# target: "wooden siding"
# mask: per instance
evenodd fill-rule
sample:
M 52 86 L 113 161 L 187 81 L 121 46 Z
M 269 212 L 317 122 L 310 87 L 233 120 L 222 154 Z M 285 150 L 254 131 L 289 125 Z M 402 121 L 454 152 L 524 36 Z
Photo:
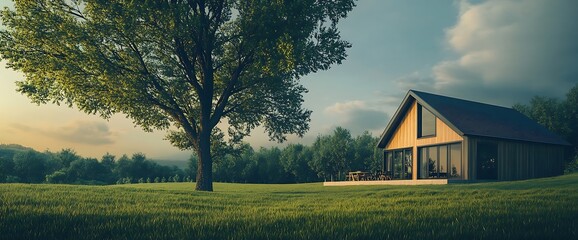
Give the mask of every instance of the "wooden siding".
M 417 138 L 417 103 L 415 100 L 404 117 L 387 144 L 385 150 L 416 147 L 462 141 L 464 139 L 443 122 L 443 121 L 436 117 L 436 135 L 431 137 Z M 414 157 L 416 153 L 414 150 Z
M 467 154 L 469 162 L 466 164 L 470 166 L 468 172 L 473 180 L 477 179 L 477 143 L 482 142 L 490 142 L 498 144 L 497 166 L 498 180 L 518 180 L 562 175 L 564 162 L 564 147 L 556 145 L 534 143 L 475 137 L 468 137 L 467 145 L 469 149 Z

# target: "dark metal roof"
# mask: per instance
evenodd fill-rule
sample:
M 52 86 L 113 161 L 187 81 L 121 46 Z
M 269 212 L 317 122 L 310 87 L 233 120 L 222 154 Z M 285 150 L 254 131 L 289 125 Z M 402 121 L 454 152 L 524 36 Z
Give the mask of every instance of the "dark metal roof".
M 396 128 L 414 100 L 429 110 L 460 135 L 478 136 L 522 141 L 551 144 L 560 145 L 569 145 L 569 143 L 539 124 L 513 109 L 455 98 L 437 95 L 420 91 L 410 90 L 404 99 L 401 105 L 383 134 L 378 146 L 384 148 L 387 141 L 392 137 L 394 129 L 389 128 Z

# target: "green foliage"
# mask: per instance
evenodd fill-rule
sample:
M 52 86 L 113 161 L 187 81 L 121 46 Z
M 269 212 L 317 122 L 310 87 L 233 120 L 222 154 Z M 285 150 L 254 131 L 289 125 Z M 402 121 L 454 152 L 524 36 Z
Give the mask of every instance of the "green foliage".
M 23 182 L 28 183 L 39 183 L 45 181 L 46 169 L 46 156 L 38 152 L 31 150 L 15 154 L 13 158 L 15 175 L 19 177 Z
M 77 160 L 80 160 L 82 157 L 77 154 L 74 150 L 70 149 L 64 149 L 57 153 L 56 154 L 56 159 L 60 164 L 63 167 L 69 167 L 71 163 Z
M 131 183 L 133 179 L 138 179 L 153 178 L 157 176 L 180 176 L 187 176 L 182 170 L 175 167 L 161 166 L 150 160 L 146 159 L 146 156 L 142 154 L 134 154 L 132 160 L 126 156 L 120 157 L 118 165 L 114 160 L 116 157 L 107 153 L 102 157 L 103 161 L 101 162 L 93 158 L 84 158 L 78 155 L 72 149 L 65 149 L 56 153 L 48 152 L 48 151 L 41 153 L 29 148 L 19 146 L 15 147 L 12 145 L 0 145 L 0 183 L 7 182 L 39 183 L 43 182 L 52 183 L 83 184 L 99 185 L 116 183 L 126 183 L 129 178 Z
M 227 155 L 217 161 L 215 165 L 213 173 L 216 181 L 225 182 L 233 182 L 266 183 L 291 183 L 295 182 L 293 177 L 289 173 L 285 171 L 280 161 L 281 151 L 278 147 L 266 148 L 261 148 L 256 152 L 249 144 L 243 144 L 240 149 L 238 149 L 236 153 Z
M 240 144 L 238 148 L 227 148 L 226 152 L 215 159 L 213 174 L 215 180 L 221 182 L 250 183 L 283 183 L 312 182 L 323 181 L 322 175 L 330 177 L 330 173 L 325 173 L 316 168 L 317 164 L 325 164 L 330 171 L 344 172 L 350 170 L 363 170 L 373 172 L 379 171 L 381 167 L 381 155 L 374 156 L 374 149 L 377 139 L 367 132 L 355 138 L 351 137 L 348 130 L 341 128 L 337 128 L 332 135 L 319 136 L 320 139 L 329 139 L 329 142 L 317 150 L 313 147 L 299 144 L 290 144 L 282 150 L 276 147 L 260 148 L 257 152 L 248 144 Z M 43 171 L 28 171 L 15 175 L 13 160 L 0 157 L 0 182 L 14 182 L 29 181 L 33 177 L 35 182 L 74 184 L 113 184 L 161 182 L 163 177 L 168 182 L 194 181 L 196 177 L 198 164 L 197 156 L 193 154 L 189 160 L 187 169 L 184 171 L 176 167 L 163 166 L 146 158 L 145 154 L 137 153 L 131 156 L 123 155 L 117 161 L 115 156 L 108 153 L 101 157 L 101 161 L 91 158 L 83 158 L 70 149 L 65 149 L 56 153 L 47 152 L 41 153 L 31 150 L 16 151 L 21 155 L 32 151 L 42 158 Z M 331 164 L 350 167 L 340 169 L 334 168 Z M 345 154 L 337 155 L 334 151 L 345 150 Z M 350 147 L 340 147 L 344 144 Z M 0 154 L 4 149 L 0 148 Z
M 373 137 L 369 132 L 365 131 L 364 133 L 358 136 L 354 140 L 354 159 L 352 163 L 351 170 L 365 170 L 371 172 L 377 172 L 382 170 L 382 161 L 383 157 L 382 152 L 377 149 L 378 137 Z
M 10 176 L 14 176 L 12 175 L 14 172 L 14 163 L 12 159 L 13 158 L 0 157 L 0 183 L 3 182 L 5 182 L 7 177 Z
M 196 179 L 197 170 L 198 164 L 198 157 L 195 155 L 191 155 L 188 161 L 187 169 L 185 170 L 186 174 L 192 178 L 192 179 Z
M 275 146 L 271 148 L 261 148 L 254 156 L 255 161 L 257 170 L 257 178 L 264 183 L 283 183 L 294 182 L 290 175 L 284 169 L 280 162 L 281 150 Z
M 567 164 L 573 160 L 572 156 L 578 155 L 578 84 L 566 93 L 566 99 L 560 100 L 553 98 L 549 98 L 537 96 L 533 97 L 528 105 L 518 104 L 514 105 L 513 108 L 546 127 L 546 128 L 562 137 L 571 144 L 572 148 L 569 155 L 568 153 Z
M 104 166 L 95 159 L 85 158 L 83 159 L 79 159 L 72 162 L 66 172 L 68 176 L 69 183 L 90 181 L 96 183 L 104 184 L 111 181 L 112 171 Z
M 21 180 L 16 174 L 14 170 L 14 155 L 30 151 L 34 151 L 33 149 L 25 147 L 20 145 L 12 144 L 0 144 L 0 183 L 5 182 L 20 182 Z
M 4 27 L 0 32 L 0 57 L 7 62 L 7 67 L 23 72 L 26 79 L 18 83 L 18 90 L 39 104 L 52 103 L 75 106 L 82 111 L 108 118 L 116 113 L 123 113 L 146 131 L 175 129 L 166 136 L 173 145 L 182 149 L 195 149 L 199 157 L 198 181 L 197 190 L 212 190 L 210 146 L 221 146 L 225 135 L 216 125 L 226 118 L 229 127 L 227 132 L 233 142 L 237 143 L 253 129 L 259 125 L 263 126 L 272 140 L 285 141 L 287 133 L 302 136 L 308 130 L 311 111 L 302 108 L 303 94 L 307 91 L 298 81 L 305 74 L 327 69 L 332 65 L 343 61 L 350 44 L 342 39 L 336 25 L 354 6 L 354 0 L 322 1 L 306 0 L 284 1 L 242 1 L 228 0 L 206 1 L 132 1 L 42 0 L 36 1 L 16 0 L 14 10 L 6 9 L 0 14 Z
M 309 165 L 309 164 L 313 159 L 313 152 L 309 146 L 305 146 L 300 144 L 291 144 L 284 148 L 280 157 L 280 161 L 284 168 L 287 172 L 292 174 L 296 182 L 312 182 L 320 180 L 317 175 Z
M 281 150 L 276 147 L 260 148 L 257 152 L 249 144 L 242 144 L 237 148 L 228 150 L 227 154 L 215 159 L 213 174 L 215 181 L 222 182 L 249 183 L 290 183 L 322 181 L 324 176 L 331 179 L 330 171 L 343 173 L 350 170 L 362 170 L 375 173 L 381 170 L 382 158 L 381 152 L 375 149 L 377 138 L 366 132 L 355 138 L 351 137 L 348 130 L 337 127 L 331 135 L 320 135 L 312 147 L 299 144 L 290 144 Z M 195 173 L 198 165 L 197 157 L 193 155 L 189 160 L 189 166 L 186 171 L 189 174 Z M 336 168 L 331 164 L 349 167 L 340 169 Z M 323 171 L 322 167 L 327 167 L 327 172 Z M 338 176 L 334 173 L 333 177 Z
M 190 183 L 138 184 L 95 187 L 91 186 L 10 184 L 0 184 L 0 239 L 34 239 L 40 236 L 44 239 L 404 239 L 577 239 L 578 205 L 578 173 L 559 177 L 510 182 L 429 186 L 380 186 L 324 187 L 320 184 L 285 184 L 275 185 L 253 184 L 216 184 L 216 192 L 211 194 L 194 192 Z
M 575 150 L 575 154 L 578 154 L 578 84 L 568 92 L 566 96 L 566 100 L 563 102 L 564 106 L 565 117 L 565 121 L 568 127 L 569 132 L 565 136 L 568 142 L 569 142 L 574 146 Z
M 334 130 L 332 135 L 324 136 L 318 136 L 312 147 L 313 152 L 313 160 L 310 165 L 318 174 L 321 177 L 327 180 L 331 180 L 338 179 L 348 171 L 351 170 L 351 165 L 355 155 L 353 142 L 354 142 L 349 131 L 341 127 L 338 127 Z
M 575 155 L 572 161 L 567 164 L 564 170 L 564 174 L 569 174 L 578 172 L 578 154 L 576 155 Z
M 106 168 L 110 170 L 114 168 L 115 164 L 115 156 L 110 154 L 107 152 L 106 154 L 102 156 L 101 160 L 101 164 Z
M 561 102 L 555 98 L 549 98 L 538 96 L 534 96 L 531 100 L 528 106 L 518 104 L 514 106 L 514 110 L 515 109 L 541 124 L 550 130 L 563 136 L 567 135 L 569 131 L 569 127 L 567 124 L 565 117 L 565 104 Z
M 69 177 L 66 171 L 62 170 L 59 170 L 52 173 L 53 174 L 46 175 L 46 181 L 47 183 L 51 183 L 60 184 L 69 182 Z

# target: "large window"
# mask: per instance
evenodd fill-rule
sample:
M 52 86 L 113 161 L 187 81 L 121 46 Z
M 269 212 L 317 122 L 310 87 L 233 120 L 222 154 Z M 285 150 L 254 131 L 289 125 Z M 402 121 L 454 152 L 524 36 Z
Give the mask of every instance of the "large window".
M 463 163 L 461 153 L 461 143 L 457 143 L 455 144 L 441 145 L 435 146 L 423 147 L 419 149 L 418 167 L 419 171 L 418 175 L 419 179 L 436 178 L 463 179 L 462 170 Z
M 391 173 L 392 171 L 392 166 L 391 162 L 393 158 L 393 152 L 391 151 L 386 151 L 388 152 L 384 152 L 384 158 L 382 171 L 385 173 Z
M 412 179 L 412 153 L 411 149 L 402 149 L 398 150 L 387 151 L 385 154 L 384 164 L 383 167 L 384 167 L 383 171 L 393 179 Z
M 436 119 L 435 115 L 421 105 L 418 105 L 418 137 L 422 137 L 435 136 L 436 132 Z
M 449 178 L 454 179 L 464 179 L 463 176 L 462 163 L 461 144 L 453 144 L 449 146 L 450 150 L 450 165 L 451 169 Z
M 439 163 L 438 154 L 438 147 L 428 147 L 427 150 L 427 161 L 426 165 L 428 166 L 427 169 L 427 177 L 430 178 L 437 177 L 439 171 L 438 170 Z

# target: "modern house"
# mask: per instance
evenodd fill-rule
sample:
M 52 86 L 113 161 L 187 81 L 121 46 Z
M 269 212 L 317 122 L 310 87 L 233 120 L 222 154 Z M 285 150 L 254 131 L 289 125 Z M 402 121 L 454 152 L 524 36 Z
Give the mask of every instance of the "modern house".
M 568 143 L 539 124 L 513 109 L 412 90 L 410 90 L 405 97 L 381 136 L 378 147 L 384 151 L 383 169 L 395 180 L 424 180 L 439 179 L 472 181 L 485 180 L 515 180 L 553 176 L 563 174 L 564 150 Z

